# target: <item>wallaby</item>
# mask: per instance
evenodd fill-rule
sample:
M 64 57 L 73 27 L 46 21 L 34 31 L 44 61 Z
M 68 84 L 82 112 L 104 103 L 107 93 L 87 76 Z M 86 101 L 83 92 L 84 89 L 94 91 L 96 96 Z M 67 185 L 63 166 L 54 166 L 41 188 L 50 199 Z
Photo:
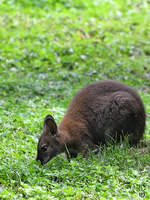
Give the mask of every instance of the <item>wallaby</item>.
M 145 122 L 146 118 L 144 106 L 141 99 L 135 90 L 128 86 L 122 83 L 115 81 L 109 80 L 93 83 L 82 89 L 78 92 L 71 102 L 65 115 L 57 128 L 54 118 L 50 115 L 45 116 L 43 132 L 39 140 L 38 145 L 37 160 L 40 160 L 42 165 L 46 163 L 55 156 L 61 153 L 65 152 L 68 159 L 71 157 L 76 157 L 79 152 L 85 156 L 89 149 L 93 150 L 97 145 L 105 144 L 113 141 L 118 142 L 126 136 L 127 136 L 131 145 L 136 145 L 142 137 L 144 133 L 145 127 Z

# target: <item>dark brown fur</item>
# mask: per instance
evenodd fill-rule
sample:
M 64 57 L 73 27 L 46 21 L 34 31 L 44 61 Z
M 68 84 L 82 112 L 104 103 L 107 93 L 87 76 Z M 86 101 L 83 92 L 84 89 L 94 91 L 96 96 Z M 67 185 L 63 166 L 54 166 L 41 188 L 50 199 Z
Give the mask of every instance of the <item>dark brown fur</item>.
M 37 160 L 40 160 L 43 165 L 59 153 L 66 152 L 67 158 L 69 153 L 71 157 L 75 157 L 79 153 L 87 154 L 88 148 L 93 149 L 95 145 L 106 144 L 104 143 L 115 141 L 119 141 L 124 136 L 128 136 L 130 144 L 137 144 L 142 137 L 145 129 L 145 110 L 142 101 L 136 91 L 128 86 L 119 82 L 115 81 L 101 81 L 89 85 L 78 92 L 71 102 L 68 108 L 67 112 L 58 127 L 58 128 L 52 116 L 48 116 L 45 118 L 43 134 L 41 136 L 38 145 L 38 151 Z M 45 146 L 46 151 L 41 148 Z

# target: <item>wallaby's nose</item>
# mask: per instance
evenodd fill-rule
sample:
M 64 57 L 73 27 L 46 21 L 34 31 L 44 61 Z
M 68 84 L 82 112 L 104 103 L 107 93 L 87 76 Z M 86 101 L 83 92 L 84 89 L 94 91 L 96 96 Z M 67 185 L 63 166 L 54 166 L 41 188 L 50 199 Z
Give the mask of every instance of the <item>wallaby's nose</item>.
M 38 161 L 38 159 L 43 166 L 43 160 L 39 158 L 39 156 L 37 154 L 36 161 Z
M 38 156 L 37 154 L 36 161 L 40 160 L 41 162 L 40 156 L 39 158 L 39 154 Z

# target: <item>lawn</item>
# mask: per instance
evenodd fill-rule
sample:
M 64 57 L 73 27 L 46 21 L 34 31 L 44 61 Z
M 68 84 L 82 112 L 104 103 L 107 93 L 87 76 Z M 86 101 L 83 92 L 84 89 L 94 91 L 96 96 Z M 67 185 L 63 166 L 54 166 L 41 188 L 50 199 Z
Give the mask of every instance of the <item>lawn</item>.
M 79 156 L 70 162 L 66 161 L 64 155 L 59 155 L 44 166 L 35 161 L 37 148 L 37 142 L 42 130 L 44 117 L 48 114 L 52 114 L 59 123 L 66 111 L 68 105 L 72 98 L 79 89 L 92 82 L 109 79 L 118 80 L 131 86 L 137 90 L 144 102 L 147 114 L 147 123 L 144 140 L 148 141 L 150 137 L 150 27 L 150 0 L 92 0 L 19 0 L 0 0 L 0 127 L 0 199 L 4 200 L 22 200 L 26 199 L 33 200 L 39 200 L 43 199 L 47 200 L 56 199 L 78 200 L 83 199 L 90 200 L 101 199 L 99 200 L 112 199 L 127 199 L 131 200 L 150 199 L 150 154 L 146 152 L 139 152 L 137 148 L 129 148 L 129 146 L 108 146 L 103 152 L 96 155 L 92 154 L 86 159 Z

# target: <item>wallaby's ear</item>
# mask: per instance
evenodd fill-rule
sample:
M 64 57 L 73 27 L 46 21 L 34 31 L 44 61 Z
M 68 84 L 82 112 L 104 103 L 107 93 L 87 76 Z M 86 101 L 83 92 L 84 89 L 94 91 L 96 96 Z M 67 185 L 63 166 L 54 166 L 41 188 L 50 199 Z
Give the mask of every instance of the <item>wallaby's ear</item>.
M 47 128 L 45 129 L 50 131 L 52 135 L 55 135 L 57 131 L 57 127 L 56 123 L 54 119 L 51 115 L 47 115 L 44 120 L 44 127 Z

